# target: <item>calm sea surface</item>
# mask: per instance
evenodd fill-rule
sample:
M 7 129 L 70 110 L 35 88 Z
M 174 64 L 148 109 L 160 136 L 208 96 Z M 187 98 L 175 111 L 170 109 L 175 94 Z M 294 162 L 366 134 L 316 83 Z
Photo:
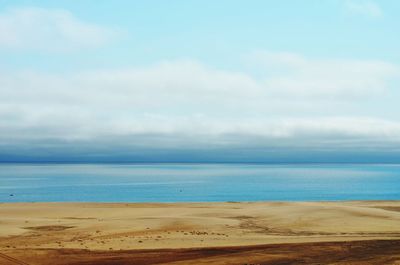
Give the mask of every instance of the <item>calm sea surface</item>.
M 11 202 L 87 201 L 100 202 L 150 202 L 215 201 L 257 201 L 261 200 L 284 201 L 345 200 L 400 200 L 400 165 L 242 165 L 210 164 L 122 165 L 21 165 L 2 164 L 0 168 L 0 202 Z

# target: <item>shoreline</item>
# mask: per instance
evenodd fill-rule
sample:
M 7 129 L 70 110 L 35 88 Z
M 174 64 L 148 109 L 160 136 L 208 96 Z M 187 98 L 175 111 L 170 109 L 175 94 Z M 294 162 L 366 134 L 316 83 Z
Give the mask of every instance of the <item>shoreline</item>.
M 175 205 L 185 205 L 208 204 L 212 205 L 217 204 L 258 204 L 262 203 L 267 204 L 297 204 L 310 203 L 333 204 L 337 203 L 340 204 L 358 204 L 372 203 L 377 204 L 381 203 L 384 204 L 393 203 L 397 205 L 400 201 L 396 199 L 382 200 L 373 199 L 369 200 L 356 199 L 356 200 L 351 199 L 349 200 L 265 200 L 243 201 L 164 201 L 166 202 L 154 201 L 139 202 L 131 201 L 63 201 L 0 201 L 0 205 L 68 205 L 78 205 L 82 204 L 89 205 L 148 205 L 151 207 L 154 205 L 166 206 Z

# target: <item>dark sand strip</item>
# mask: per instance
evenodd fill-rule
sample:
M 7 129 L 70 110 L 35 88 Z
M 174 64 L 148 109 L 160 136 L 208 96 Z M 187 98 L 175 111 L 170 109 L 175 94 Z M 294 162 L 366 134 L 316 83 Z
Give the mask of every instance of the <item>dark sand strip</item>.
M 333 242 L 286 244 L 280 244 L 234 247 L 197 248 L 193 249 L 169 249 L 147 250 L 113 251 L 98 251 L 63 249 L 62 250 L 48 249 L 14 250 L 6 254 L 22 260 L 31 260 L 30 264 L 51 265 L 57 264 L 64 265 L 88 265 L 92 264 L 113 265 L 145 265 L 158 264 L 179 265 L 186 264 L 191 265 L 214 264 L 218 265 L 227 264 L 238 265 L 251 264 L 274 265 L 309 264 L 336 264 L 357 265 L 374 264 L 378 265 L 389 264 L 400 264 L 400 240 L 373 240 L 369 241 Z

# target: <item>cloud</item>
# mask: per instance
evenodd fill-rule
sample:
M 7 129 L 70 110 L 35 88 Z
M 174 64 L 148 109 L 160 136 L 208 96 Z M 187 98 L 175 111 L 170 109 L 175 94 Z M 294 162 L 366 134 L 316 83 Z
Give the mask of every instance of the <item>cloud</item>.
M 97 25 L 81 20 L 76 17 L 68 11 L 61 9 L 48 9 L 32 7 L 25 7 L 21 8 L 15 8 L 7 10 L 0 14 L 0 48 L 23 50 L 56 51 L 66 51 L 78 49 L 95 47 L 109 42 L 119 34 L 118 30 Z
M 370 103 L 388 105 L 384 99 L 396 96 L 391 88 L 391 80 L 400 77 L 399 66 L 379 61 L 312 59 L 298 54 L 259 52 L 249 55 L 247 71 L 229 71 L 208 66 L 199 62 L 187 60 L 166 61 L 143 67 L 122 69 L 98 70 L 60 75 L 35 72 L 5 73 L 0 74 L 0 143 L 16 143 L 33 140 L 48 139 L 67 141 L 80 141 L 122 137 L 136 143 L 147 146 L 166 144 L 193 146 L 205 143 L 217 145 L 245 145 L 256 140 L 257 144 L 286 144 L 292 141 L 324 142 L 329 143 L 333 140 L 348 141 L 372 141 L 384 139 L 388 141 L 400 141 L 400 125 L 398 121 L 376 116 L 370 108 Z M 161 140 L 155 142 L 152 135 Z
M 347 10 L 353 13 L 375 18 L 378 18 L 383 16 L 383 12 L 380 6 L 376 3 L 372 1 L 364 0 L 354 1 L 356 0 L 349 0 L 345 2 L 345 6 Z
M 248 56 L 248 60 L 257 67 L 259 72 L 266 77 L 263 78 L 264 85 L 275 94 L 283 95 L 306 97 L 320 97 L 349 99 L 359 97 L 370 97 L 381 93 L 388 89 L 389 80 L 399 74 L 399 67 L 390 63 L 379 61 L 357 60 L 323 59 L 317 59 L 307 58 L 298 54 L 288 53 L 275 53 L 259 51 Z
M 330 150 L 366 150 L 371 153 L 380 150 L 396 150 L 400 148 L 400 123 L 396 118 L 400 113 L 392 113 L 392 117 L 379 114 L 379 110 L 397 109 L 398 93 L 394 86 L 400 78 L 399 65 L 380 61 L 316 59 L 293 53 L 275 53 L 258 51 L 247 56 L 246 65 L 241 72 L 216 68 L 197 61 L 189 60 L 164 61 L 141 67 L 118 69 L 101 69 L 74 73 L 52 74 L 37 72 L 0 72 L 0 151 L 0 159 L 7 150 L 6 158 L 13 154 L 23 155 L 29 151 L 33 154 L 39 150 L 47 156 L 56 148 L 58 156 L 68 152 L 79 156 L 90 151 L 93 156 L 111 156 L 115 154 L 147 154 L 147 160 L 152 154 L 152 150 L 159 150 L 161 157 L 170 152 L 186 150 L 218 151 L 213 154 L 226 155 L 231 152 L 248 152 L 264 156 L 273 150 Z M 186 155 L 180 155 L 178 159 L 184 159 Z

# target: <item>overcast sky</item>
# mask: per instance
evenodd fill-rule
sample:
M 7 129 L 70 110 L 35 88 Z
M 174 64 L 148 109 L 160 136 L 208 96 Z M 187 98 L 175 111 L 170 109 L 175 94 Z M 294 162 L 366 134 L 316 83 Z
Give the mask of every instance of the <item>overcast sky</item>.
M 231 1 L 192 0 L 150 1 L 44 1 L 0 0 L 0 161 L 103 161 L 144 162 L 148 161 L 285 162 L 400 162 L 400 16 L 400 1 L 389 0 Z

